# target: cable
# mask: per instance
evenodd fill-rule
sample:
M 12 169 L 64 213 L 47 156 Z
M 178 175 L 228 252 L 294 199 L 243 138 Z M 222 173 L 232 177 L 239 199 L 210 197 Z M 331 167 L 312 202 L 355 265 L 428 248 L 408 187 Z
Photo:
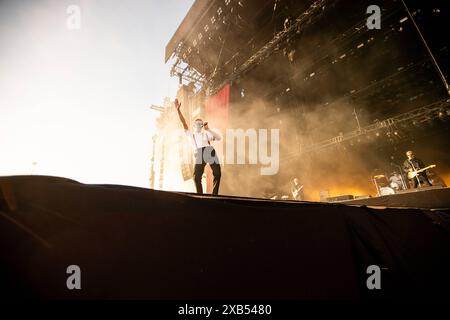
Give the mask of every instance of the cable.
M 409 17 L 411 20 L 417 32 L 427 51 L 444 85 L 446 90 L 450 97 L 450 89 L 448 84 L 435 58 L 426 41 L 423 36 L 414 19 L 404 1 L 405 0 L 401 0 Z

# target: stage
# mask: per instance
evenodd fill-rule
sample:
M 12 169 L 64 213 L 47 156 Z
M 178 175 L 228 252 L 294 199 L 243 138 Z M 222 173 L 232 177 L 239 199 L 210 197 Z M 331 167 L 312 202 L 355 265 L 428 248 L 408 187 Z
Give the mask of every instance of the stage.
M 425 188 L 410 189 L 391 195 L 380 196 L 368 198 L 343 201 L 339 202 L 339 203 L 351 205 L 359 205 L 392 208 L 413 208 L 432 209 L 436 210 L 443 209 L 450 209 L 450 188 L 434 187 L 423 187 Z
M 85 185 L 69 179 L 39 176 L 0 177 L 1 192 L 0 203 L 0 259 L 2 294 L 8 297 L 79 299 L 109 298 L 120 299 L 362 299 L 420 297 L 448 297 L 450 259 L 449 212 L 414 209 L 381 209 L 352 205 L 265 200 L 222 196 L 217 197 L 159 191 L 116 185 Z M 66 268 L 76 264 L 81 270 L 81 290 L 68 290 Z M 381 267 L 381 290 L 367 289 L 367 269 L 371 264 Z

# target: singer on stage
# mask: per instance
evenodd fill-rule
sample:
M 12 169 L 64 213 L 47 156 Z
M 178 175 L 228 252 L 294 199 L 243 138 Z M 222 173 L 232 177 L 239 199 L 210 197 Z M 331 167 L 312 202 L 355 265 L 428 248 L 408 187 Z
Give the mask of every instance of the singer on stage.
M 205 122 L 201 119 L 196 119 L 194 123 L 194 132 L 190 131 L 185 119 L 180 110 L 181 104 L 176 98 L 174 103 L 180 120 L 184 128 L 186 134 L 190 140 L 195 150 L 195 159 L 194 180 L 197 192 L 197 193 L 202 194 L 203 192 L 202 183 L 202 178 L 206 164 L 208 163 L 212 170 L 213 174 L 213 187 L 212 194 L 216 196 L 219 192 L 219 190 L 221 175 L 221 169 L 215 149 L 210 144 L 211 141 L 217 141 L 221 140 L 221 136 L 209 129 L 208 122 Z

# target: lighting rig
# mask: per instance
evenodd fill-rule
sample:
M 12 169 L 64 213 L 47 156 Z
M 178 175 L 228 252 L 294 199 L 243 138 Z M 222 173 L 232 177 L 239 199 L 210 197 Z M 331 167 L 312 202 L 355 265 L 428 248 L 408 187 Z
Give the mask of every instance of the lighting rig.
M 440 101 L 439 101 L 390 118 L 383 120 L 367 126 L 362 127 L 358 130 L 353 131 L 343 134 L 334 137 L 317 143 L 300 146 L 300 150 L 286 155 L 282 160 L 287 160 L 308 153 L 314 152 L 333 146 L 337 146 L 344 142 L 350 141 L 354 141 L 368 135 L 374 134 L 378 137 L 383 133 L 388 136 L 400 136 L 397 126 L 407 126 L 411 125 L 418 126 L 420 123 L 432 121 L 436 119 L 443 119 L 450 116 L 450 99 L 445 99 Z

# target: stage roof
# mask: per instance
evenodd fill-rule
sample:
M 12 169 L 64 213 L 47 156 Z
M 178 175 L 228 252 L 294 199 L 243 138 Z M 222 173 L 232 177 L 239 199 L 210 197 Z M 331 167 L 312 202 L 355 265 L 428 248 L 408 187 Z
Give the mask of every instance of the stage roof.
M 165 62 L 167 62 L 179 44 L 187 39 L 189 35 L 193 30 L 200 22 L 203 15 L 207 12 L 209 8 L 217 2 L 217 0 L 196 0 L 186 15 L 182 22 L 179 26 L 169 42 L 166 46 L 165 53 Z

